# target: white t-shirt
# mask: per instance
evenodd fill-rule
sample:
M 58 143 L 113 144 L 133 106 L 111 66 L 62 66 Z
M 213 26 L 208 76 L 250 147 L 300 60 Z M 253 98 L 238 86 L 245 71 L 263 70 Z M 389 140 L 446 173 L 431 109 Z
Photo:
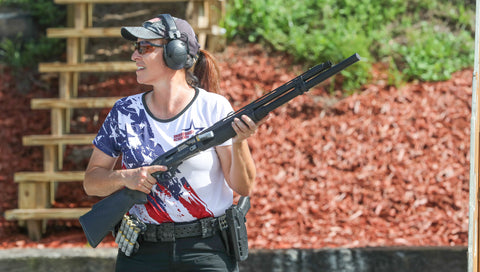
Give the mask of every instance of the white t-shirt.
M 152 161 L 162 154 L 227 116 L 233 110 L 227 99 L 220 95 L 208 92 L 202 89 L 196 89 L 195 97 L 183 111 L 173 118 L 166 120 L 159 120 L 152 115 L 146 106 L 144 99 L 146 93 L 139 94 L 123 98 L 117 101 L 107 117 L 93 142 L 95 146 L 109 156 L 116 157 L 122 154 L 122 168 L 129 169 L 150 165 Z M 177 174 L 171 179 L 167 181 L 158 180 L 148 197 L 148 203 L 144 205 L 135 205 L 131 208 L 130 214 L 137 215 L 143 222 L 156 224 L 167 222 L 187 222 L 206 217 L 216 217 L 222 215 L 233 202 L 233 192 L 226 182 L 215 148 L 210 148 L 183 162 L 178 168 Z M 222 146 L 231 145 L 231 140 L 227 140 Z

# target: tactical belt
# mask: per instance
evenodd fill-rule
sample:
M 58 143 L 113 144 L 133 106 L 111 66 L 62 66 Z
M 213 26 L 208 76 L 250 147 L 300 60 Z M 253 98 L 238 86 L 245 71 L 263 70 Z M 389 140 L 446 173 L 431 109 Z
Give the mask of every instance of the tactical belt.
M 149 242 L 172 242 L 179 238 L 200 237 L 205 238 L 213 236 L 219 231 L 227 228 L 227 222 L 224 215 L 216 218 L 210 217 L 200 219 L 193 222 L 185 223 L 163 223 L 158 225 L 154 224 L 147 224 L 147 229 L 142 235 L 143 240 Z

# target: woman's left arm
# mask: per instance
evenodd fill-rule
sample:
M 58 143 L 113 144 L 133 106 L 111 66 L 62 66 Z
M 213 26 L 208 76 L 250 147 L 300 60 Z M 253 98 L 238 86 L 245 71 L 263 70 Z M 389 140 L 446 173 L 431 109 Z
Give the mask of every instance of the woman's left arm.
M 259 126 L 268 120 L 268 116 L 256 124 L 248 116 L 243 115 L 241 120 L 237 118 L 232 122 L 232 126 L 237 135 L 232 140 L 232 145 L 216 147 L 216 150 L 219 157 L 224 175 L 231 189 L 239 194 L 245 196 L 249 195 L 253 187 L 256 174 L 255 164 L 251 155 L 247 140 L 247 138 L 254 134 Z

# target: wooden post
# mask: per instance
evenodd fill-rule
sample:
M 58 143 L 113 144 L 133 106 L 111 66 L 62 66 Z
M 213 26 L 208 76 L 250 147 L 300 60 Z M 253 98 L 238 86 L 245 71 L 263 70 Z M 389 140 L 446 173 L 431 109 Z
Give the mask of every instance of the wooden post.
M 48 194 L 48 183 L 23 183 L 19 185 L 18 193 L 19 199 L 19 205 L 18 203 L 20 209 L 29 209 L 44 208 L 44 204 L 48 203 L 49 199 L 47 198 Z M 41 219 L 35 220 L 25 220 L 25 224 L 27 229 L 28 235 L 31 240 L 36 241 L 40 240 L 46 225 L 46 221 Z
M 76 31 L 80 31 L 91 25 L 93 8 L 93 4 L 89 3 L 80 3 L 71 5 L 68 14 L 68 24 L 73 27 Z M 79 72 L 61 72 L 59 76 L 59 97 L 67 99 L 78 96 Z M 66 108 L 68 109 L 52 109 L 52 135 L 62 135 L 70 132 L 70 123 L 73 113 L 73 109 Z M 87 38 L 79 37 L 69 37 L 67 40 L 67 51 L 66 60 L 68 64 L 76 64 L 80 62 L 83 62 Z M 65 149 L 65 145 L 58 145 L 56 159 L 56 165 L 55 169 L 63 170 L 63 158 Z M 58 185 L 57 182 L 53 181 L 50 184 L 50 200 L 53 205 Z
M 205 10 L 205 2 L 209 1 L 196 1 L 190 0 L 187 5 L 186 12 L 186 20 L 195 28 L 204 28 L 208 27 L 208 18 L 205 13 L 209 10 Z M 207 35 L 208 34 L 200 32 L 201 33 L 197 33 L 198 37 L 198 41 L 201 47 L 201 48 L 205 48 Z
M 19 209 L 33 209 L 46 208 L 50 207 L 51 196 L 50 198 L 49 182 L 25 182 L 19 184 L 19 189 L 18 193 L 19 201 Z M 26 220 L 26 226 L 30 240 L 37 241 L 41 239 L 42 235 L 46 230 L 46 226 L 47 220 L 35 219 Z M 46 172 L 53 172 L 56 166 L 56 162 L 55 157 L 57 153 L 55 145 L 44 146 L 44 167 Z
M 480 117 L 478 112 L 480 84 L 480 66 L 479 56 L 480 50 L 480 0 L 476 0 L 476 15 L 475 38 L 475 51 L 474 70 L 472 84 L 472 102 L 471 125 L 470 150 L 470 182 L 469 186 L 470 190 L 469 199 L 469 227 L 468 250 L 468 271 L 477 272 L 479 271 L 479 235 L 479 200 L 478 196 L 479 192 L 479 177 L 478 173 L 480 160 L 479 161 L 480 129 Z
M 59 72 L 59 91 L 58 98 L 64 103 L 68 100 L 75 101 L 77 106 L 51 107 L 51 135 L 35 135 L 22 137 L 24 145 L 44 145 L 44 170 L 40 174 L 28 175 L 23 175 L 23 180 L 19 185 L 19 191 L 18 210 L 9 211 L 5 213 L 7 220 L 20 219 L 19 224 L 26 225 L 31 240 L 39 240 L 45 232 L 47 220 L 52 219 L 78 217 L 78 214 L 83 214 L 85 210 L 77 209 L 71 212 L 66 210 L 50 209 L 55 199 L 57 182 L 66 180 L 71 181 L 71 177 L 65 173 L 60 173 L 63 167 L 63 159 L 65 144 L 80 145 L 91 144 L 94 135 L 85 134 L 80 137 L 76 135 L 69 135 L 72 110 L 82 103 L 88 108 L 98 104 L 100 100 L 95 100 L 95 103 L 77 100 L 78 93 L 79 74 L 85 72 L 105 72 L 135 70 L 135 63 L 128 62 L 85 63 L 84 55 L 88 37 L 112 37 L 112 28 L 92 28 L 92 17 L 94 3 L 110 3 L 114 4 L 132 2 L 127 0 L 53 0 L 58 4 L 68 4 L 67 11 L 68 29 L 53 29 L 52 33 L 57 33 L 57 37 L 66 38 L 67 43 L 66 56 L 66 63 L 39 64 L 39 72 Z M 204 49 L 209 35 L 219 35 L 212 27 L 217 25 L 224 13 L 225 0 L 188 0 L 187 19 L 198 32 L 201 44 Z M 163 0 L 139 0 L 139 2 L 170 2 Z M 217 45 L 217 40 L 206 46 Z M 107 103 L 112 105 L 118 98 Z M 78 181 L 78 173 L 73 174 Z M 116 36 L 119 32 L 119 27 L 115 31 Z M 175 0 L 174 2 L 184 2 L 186 1 Z M 20 180 L 22 175 L 17 176 Z
M 210 52 L 223 51 L 226 45 L 224 30 L 219 25 L 225 14 L 225 1 L 221 0 L 210 0 L 198 1 L 190 0 L 187 5 L 186 12 L 186 20 L 191 23 L 192 27 L 196 30 L 201 48 L 209 50 Z
M 220 52 L 225 50 L 226 44 L 226 36 L 225 34 L 226 30 L 220 26 L 221 20 L 225 17 L 226 9 L 226 4 L 224 0 L 209 0 L 209 32 L 207 36 L 207 43 L 206 47 L 208 51 L 213 52 Z

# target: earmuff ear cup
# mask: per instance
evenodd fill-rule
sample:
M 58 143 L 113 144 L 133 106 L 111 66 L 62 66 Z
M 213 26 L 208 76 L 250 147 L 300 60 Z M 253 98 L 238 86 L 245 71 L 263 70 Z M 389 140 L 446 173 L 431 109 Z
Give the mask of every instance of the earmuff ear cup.
M 192 67 L 193 67 L 193 66 L 195 63 L 195 59 L 189 55 L 188 54 L 186 63 L 184 67 L 184 68 L 188 69 Z
M 179 70 L 185 67 L 187 60 L 188 52 L 186 44 L 182 40 L 176 39 L 168 42 L 164 47 L 164 61 L 168 67 L 174 70 Z

